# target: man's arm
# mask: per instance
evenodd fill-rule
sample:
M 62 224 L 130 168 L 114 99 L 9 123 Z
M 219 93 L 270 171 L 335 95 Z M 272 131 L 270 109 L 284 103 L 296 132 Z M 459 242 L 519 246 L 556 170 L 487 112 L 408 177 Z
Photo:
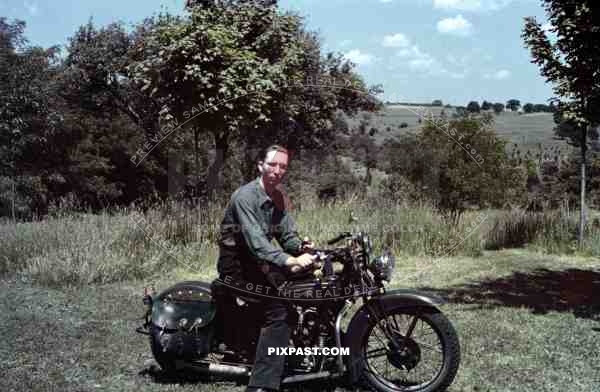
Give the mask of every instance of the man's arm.
M 232 202 L 233 213 L 237 221 L 240 225 L 240 231 L 245 242 L 252 255 L 258 259 L 263 260 L 281 266 L 292 265 L 295 259 L 271 243 L 268 239 L 261 225 L 262 222 L 250 202 L 240 197 L 236 197 Z
M 292 255 L 297 256 L 302 253 L 301 249 L 302 241 L 298 235 L 295 222 L 292 217 L 287 211 L 283 211 L 283 216 L 280 222 L 279 226 L 275 231 L 275 237 L 282 247 L 284 251 Z

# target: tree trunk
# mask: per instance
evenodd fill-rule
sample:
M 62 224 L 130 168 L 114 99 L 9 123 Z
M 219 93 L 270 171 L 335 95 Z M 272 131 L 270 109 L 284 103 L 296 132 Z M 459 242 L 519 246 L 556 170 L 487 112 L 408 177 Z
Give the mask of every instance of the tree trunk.
M 581 170 L 580 187 L 580 217 L 578 239 L 580 249 L 584 248 L 583 247 L 584 235 L 585 223 L 586 219 L 585 208 L 586 167 L 587 134 L 587 125 L 583 130 L 581 146 L 581 159 L 582 157 L 580 172 Z
M 200 177 L 199 152 L 199 134 L 198 130 L 196 126 L 193 127 L 194 143 L 194 147 L 195 169 L 195 186 L 198 184 Z
M 215 158 L 212 164 L 209 168 L 207 178 L 207 189 L 210 201 L 215 201 L 219 187 L 219 176 L 224 165 L 227 155 L 228 145 L 227 134 L 223 132 L 221 135 L 215 134 L 215 146 L 216 150 L 215 154 Z
M 11 206 L 12 216 L 13 222 L 16 222 L 15 206 L 16 190 L 16 185 L 15 187 L 16 180 L 15 176 L 13 176 L 12 183 L 12 208 Z

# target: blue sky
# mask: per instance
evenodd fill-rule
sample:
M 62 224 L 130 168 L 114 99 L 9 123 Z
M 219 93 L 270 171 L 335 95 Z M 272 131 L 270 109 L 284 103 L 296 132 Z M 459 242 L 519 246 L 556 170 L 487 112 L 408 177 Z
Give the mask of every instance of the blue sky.
M 447 104 L 466 105 L 469 100 L 503 102 L 514 97 L 522 102 L 545 103 L 552 95 L 552 89 L 539 74 L 537 66 L 530 63 L 530 55 L 523 45 L 520 37 L 524 16 L 535 16 L 543 24 L 546 19 L 539 0 L 280 0 L 281 8 L 296 11 L 303 15 L 309 28 L 319 32 L 324 50 L 339 51 L 358 64 L 358 70 L 369 84 L 382 84 L 385 91 L 383 99 L 426 102 L 441 98 Z M 0 4 L 0 15 L 27 21 L 26 35 L 32 44 L 42 45 L 65 44 L 79 25 L 86 23 L 92 15 L 96 24 L 102 25 L 116 20 L 135 22 L 164 8 L 172 12 L 181 12 L 184 0 L 125 0 L 73 1 L 9 0 Z

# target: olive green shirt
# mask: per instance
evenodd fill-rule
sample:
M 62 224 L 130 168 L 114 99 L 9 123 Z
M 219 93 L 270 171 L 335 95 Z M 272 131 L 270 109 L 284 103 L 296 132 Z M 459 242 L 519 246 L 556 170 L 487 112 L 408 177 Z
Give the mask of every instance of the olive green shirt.
M 229 248 L 235 248 L 256 260 L 269 262 L 283 267 L 289 256 L 299 254 L 302 242 L 297 233 L 295 223 L 286 208 L 290 204 L 284 190 L 279 187 L 274 191 L 271 198 L 261 186 L 259 177 L 249 183 L 242 186 L 234 192 L 226 208 L 220 229 L 220 245 Z M 281 249 L 271 242 L 274 237 L 283 249 Z

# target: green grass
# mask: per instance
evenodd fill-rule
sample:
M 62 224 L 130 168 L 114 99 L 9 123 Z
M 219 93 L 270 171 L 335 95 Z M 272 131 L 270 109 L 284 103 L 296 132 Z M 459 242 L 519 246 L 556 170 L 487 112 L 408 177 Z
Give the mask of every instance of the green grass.
M 392 281 L 394 287 L 422 288 L 451 299 L 443 308 L 457 328 L 463 347 L 463 363 L 451 391 L 595 391 L 600 383 L 600 362 L 596 361 L 600 350 L 600 300 L 600 262 L 598 258 L 600 234 L 592 229 L 584 251 L 571 247 L 576 213 L 521 214 L 502 211 L 482 211 L 485 218 L 476 230 L 468 231 L 480 212 L 469 211 L 456 227 L 450 226 L 429 206 L 390 205 L 380 209 L 366 208 L 357 200 L 331 205 L 303 205 L 303 210 L 295 213 L 301 234 L 309 234 L 319 245 L 346 228 L 350 210 L 359 218 L 360 228 L 372 234 L 377 254 L 384 243 L 393 248 L 399 264 Z M 244 390 L 231 382 L 211 384 L 194 381 L 181 382 L 165 379 L 151 370 L 148 340 L 132 331 L 141 321 L 141 288 L 151 282 L 160 290 L 184 278 L 210 280 L 216 276 L 215 228 L 221 219 L 222 207 L 213 205 L 201 210 L 187 210 L 179 204 L 167 203 L 142 215 L 137 211 L 124 209 L 112 214 L 78 214 L 55 217 L 39 222 L 0 225 L 0 294 L 0 332 L 5 340 L 0 347 L 0 390 L 126 391 L 131 390 L 166 391 L 206 390 L 213 391 Z M 530 241 L 520 249 L 488 251 L 485 243 L 495 242 L 501 250 L 512 242 L 500 234 L 508 232 L 517 237 L 525 231 Z M 449 253 L 451 238 L 467 238 Z M 395 231 L 385 233 L 395 223 Z
M 516 143 L 522 149 L 536 149 L 540 143 L 544 147 L 560 146 L 562 148 L 567 148 L 568 146 L 565 142 L 553 139 L 554 134 L 552 129 L 556 126 L 553 121 L 553 117 L 551 113 L 544 113 L 520 114 L 508 112 L 495 117 L 494 127 L 498 134 L 507 139 L 512 143 Z
M 420 257 L 408 257 L 396 272 L 392 286 L 421 287 L 449 297 L 452 302 L 442 308 L 454 324 L 461 339 L 463 359 L 458 375 L 449 391 L 596 391 L 600 381 L 600 365 L 597 354 L 600 349 L 600 309 L 594 308 L 591 295 L 600 289 L 600 263 L 592 258 L 548 256 L 520 250 L 488 252 L 482 258 L 452 257 L 429 264 Z M 0 329 L 4 342 L 0 347 L 0 391 L 128 391 L 133 390 L 156 391 L 243 391 L 243 385 L 225 381 L 212 384 L 197 380 L 168 380 L 152 369 L 150 349 L 146 337 L 133 333 L 142 311 L 141 288 L 146 281 L 129 281 L 80 287 L 46 288 L 13 279 L 0 280 Z M 204 278 L 202 274 L 180 271 L 180 275 L 157 281 L 157 288 L 163 289 L 177 278 Z M 431 266 L 417 275 L 414 267 Z M 548 270 L 542 275 L 537 271 Z
M 557 147 L 566 153 L 570 148 L 564 141 L 554 140 L 553 129 L 555 125 L 551 113 L 519 114 L 515 112 L 504 112 L 494 116 L 494 128 L 499 135 L 509 141 L 509 145 L 517 144 L 522 151 L 530 150 L 533 152 L 538 151 L 540 143 L 543 149 Z M 414 132 L 420 128 L 418 121 L 419 117 L 439 116 L 443 109 L 450 120 L 455 108 L 408 106 L 387 106 L 382 112 L 371 116 L 368 128 L 375 127 L 379 131 L 375 136 L 375 141 L 380 142 L 389 137 L 394 137 L 410 131 Z M 359 115 L 348 120 L 350 127 L 357 127 L 363 117 Z M 407 128 L 398 128 L 402 122 L 408 124 Z

